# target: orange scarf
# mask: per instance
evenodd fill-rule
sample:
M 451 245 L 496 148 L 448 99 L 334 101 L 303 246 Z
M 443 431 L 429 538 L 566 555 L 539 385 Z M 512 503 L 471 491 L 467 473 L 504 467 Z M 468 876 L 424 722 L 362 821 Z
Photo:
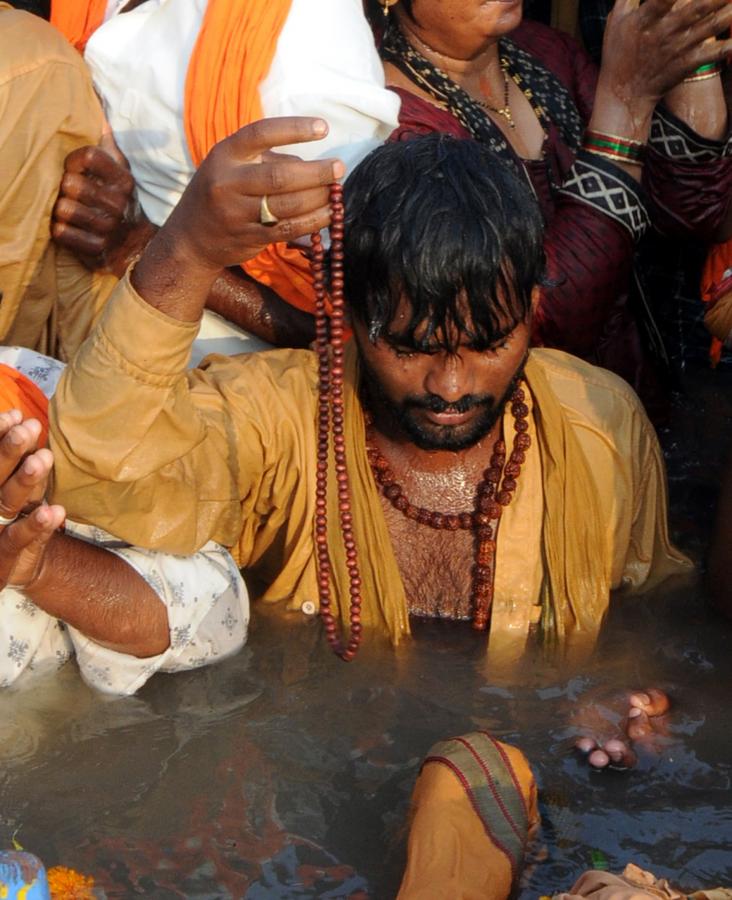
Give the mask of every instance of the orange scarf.
M 52 0 L 50 21 L 69 41 L 78 51 L 83 52 L 90 35 L 103 23 L 107 5 L 107 0 Z
M 194 164 L 198 167 L 214 145 L 243 126 L 263 117 L 258 88 L 270 69 L 279 36 L 289 13 L 292 0 L 248 0 L 243 4 L 225 0 L 209 0 L 204 20 L 188 68 L 185 91 L 185 129 L 189 148 Z M 308 262 L 303 253 L 288 247 L 285 242 L 272 245 L 242 266 L 254 279 L 268 286 L 295 307 L 313 313 L 315 308 L 315 296 Z
M 732 293 L 732 277 L 724 277 L 726 271 L 732 269 L 732 238 L 724 243 L 712 245 L 709 250 L 702 274 L 701 287 L 701 296 L 706 312 L 710 312 L 715 305 L 723 296 Z M 710 351 L 710 360 L 713 368 L 719 363 L 724 342 L 717 336 L 713 336 Z
M 259 87 L 270 69 L 279 36 L 289 13 L 292 0 L 247 0 L 246 4 L 229 0 L 209 0 L 200 32 L 189 63 L 185 87 L 184 124 L 188 145 L 194 164 L 198 167 L 214 145 L 243 126 L 262 118 L 263 114 L 259 97 Z M 242 266 L 257 281 L 270 287 L 293 306 L 310 313 L 315 311 L 315 298 L 309 264 L 303 253 L 277 242 Z M 107 0 L 52 0 L 52 22 L 80 52 L 92 33 L 104 20 Z
M 6 411 L 12 409 L 19 409 L 23 414 L 24 418 L 35 418 L 41 423 L 42 429 L 38 444 L 39 447 L 46 446 L 48 434 L 48 400 L 40 389 L 28 378 L 13 368 L 0 363 L 0 411 Z

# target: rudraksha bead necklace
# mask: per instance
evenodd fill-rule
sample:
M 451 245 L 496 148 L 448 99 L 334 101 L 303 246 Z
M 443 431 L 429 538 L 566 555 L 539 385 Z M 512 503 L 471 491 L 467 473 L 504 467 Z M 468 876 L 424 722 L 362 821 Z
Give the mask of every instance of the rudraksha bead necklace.
M 344 211 L 342 185 L 333 184 L 330 193 L 331 218 L 330 233 L 330 295 L 332 310 L 329 324 L 326 309 L 325 251 L 319 232 L 311 236 L 312 250 L 311 265 L 316 296 L 316 350 L 319 362 L 318 436 L 317 457 L 315 534 L 320 612 L 327 639 L 335 653 L 345 661 L 352 661 L 358 650 L 362 635 L 361 612 L 361 581 L 354 535 L 346 457 L 344 417 L 344 317 L 343 248 Z M 327 507 L 327 484 L 331 419 L 339 514 L 349 580 L 350 604 L 350 633 L 347 643 L 341 637 L 332 611 L 330 591 L 331 565 L 328 548 Z
M 494 588 L 494 571 L 497 528 L 503 509 L 510 504 L 517 486 L 517 480 L 531 441 L 528 432 L 528 407 L 525 402 L 525 392 L 518 385 L 510 400 L 516 434 L 510 458 L 506 465 L 506 443 L 501 437 L 495 442 L 489 464 L 477 488 L 475 506 L 473 512 L 441 513 L 412 504 L 405 495 L 388 463 L 375 444 L 371 417 L 367 415 L 367 454 L 374 476 L 387 500 L 406 517 L 420 524 L 439 530 L 468 530 L 474 532 L 476 541 L 475 562 L 473 569 L 473 627 L 477 630 L 487 630 L 489 622 Z M 503 480 L 499 487 L 502 473 Z

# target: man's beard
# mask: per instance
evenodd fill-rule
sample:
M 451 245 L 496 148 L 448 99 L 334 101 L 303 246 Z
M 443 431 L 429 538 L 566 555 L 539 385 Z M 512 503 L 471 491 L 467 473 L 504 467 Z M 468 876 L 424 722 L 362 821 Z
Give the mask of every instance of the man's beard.
M 374 374 L 362 360 L 362 366 L 365 394 L 369 401 L 374 402 L 386 416 L 388 421 L 392 422 L 420 449 L 430 451 L 447 451 L 458 452 L 472 447 L 491 432 L 502 416 L 505 408 L 523 376 L 526 358 L 524 358 L 512 378 L 505 392 L 498 401 L 492 394 L 465 395 L 452 404 L 435 395 L 427 395 L 408 397 L 400 403 L 395 403 L 385 396 Z M 474 409 L 479 410 L 473 419 L 463 425 L 432 425 L 419 421 L 415 414 L 418 410 L 426 410 L 437 413 L 463 413 Z

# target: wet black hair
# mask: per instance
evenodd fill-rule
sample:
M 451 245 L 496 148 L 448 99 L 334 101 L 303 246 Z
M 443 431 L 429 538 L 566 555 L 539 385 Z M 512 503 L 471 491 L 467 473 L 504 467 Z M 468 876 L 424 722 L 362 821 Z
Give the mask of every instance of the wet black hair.
M 543 221 L 536 200 L 517 172 L 478 142 L 433 134 L 377 147 L 354 171 L 345 184 L 344 290 L 351 318 L 364 325 L 372 342 L 380 338 L 419 350 L 442 348 L 453 353 L 461 340 L 480 350 L 492 347 L 530 315 L 532 289 L 544 281 Z M 402 296 L 409 302 L 411 318 L 397 335 L 390 332 Z

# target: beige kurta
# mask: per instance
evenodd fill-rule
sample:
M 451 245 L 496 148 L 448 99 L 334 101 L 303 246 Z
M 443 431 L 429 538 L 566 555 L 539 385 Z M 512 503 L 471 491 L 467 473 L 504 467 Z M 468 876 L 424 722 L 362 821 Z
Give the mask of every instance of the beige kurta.
M 55 248 L 50 235 L 51 213 L 59 190 L 66 156 L 78 147 L 99 142 L 104 118 L 82 58 L 53 27 L 36 16 L 13 9 L 0 1 L 0 343 L 22 345 L 67 360 L 88 332 L 93 320 L 117 281 L 115 277 L 93 274 L 67 252 Z
M 173 320 L 146 305 L 125 279 L 119 286 L 91 339 L 86 343 L 60 383 L 52 409 L 52 445 L 56 458 L 54 500 L 64 503 L 73 519 L 95 523 L 134 544 L 188 554 L 211 538 L 233 549 L 242 564 L 261 581 L 265 601 L 286 601 L 293 610 L 318 600 L 314 557 L 316 361 L 312 352 L 285 350 L 229 358 L 211 357 L 203 369 L 185 373 L 189 347 L 198 326 Z M 534 350 L 530 365 L 548 384 L 589 463 L 587 477 L 593 480 L 601 523 L 603 559 L 597 559 L 597 571 L 609 570 L 612 586 L 646 587 L 689 565 L 668 541 L 664 466 L 655 434 L 632 390 L 617 377 L 558 351 Z M 492 630 L 524 636 L 536 618 L 545 569 L 542 539 L 546 468 L 537 439 L 537 409 L 529 417 L 532 441 L 513 502 L 504 512 L 498 537 Z M 355 446 L 348 464 L 365 596 L 364 621 L 387 632 L 395 641 L 409 630 L 406 601 L 376 489 L 366 458 L 361 409 L 349 385 Z M 331 542 L 338 596 L 343 580 L 343 552 L 337 539 Z M 584 541 L 568 521 L 569 543 Z

